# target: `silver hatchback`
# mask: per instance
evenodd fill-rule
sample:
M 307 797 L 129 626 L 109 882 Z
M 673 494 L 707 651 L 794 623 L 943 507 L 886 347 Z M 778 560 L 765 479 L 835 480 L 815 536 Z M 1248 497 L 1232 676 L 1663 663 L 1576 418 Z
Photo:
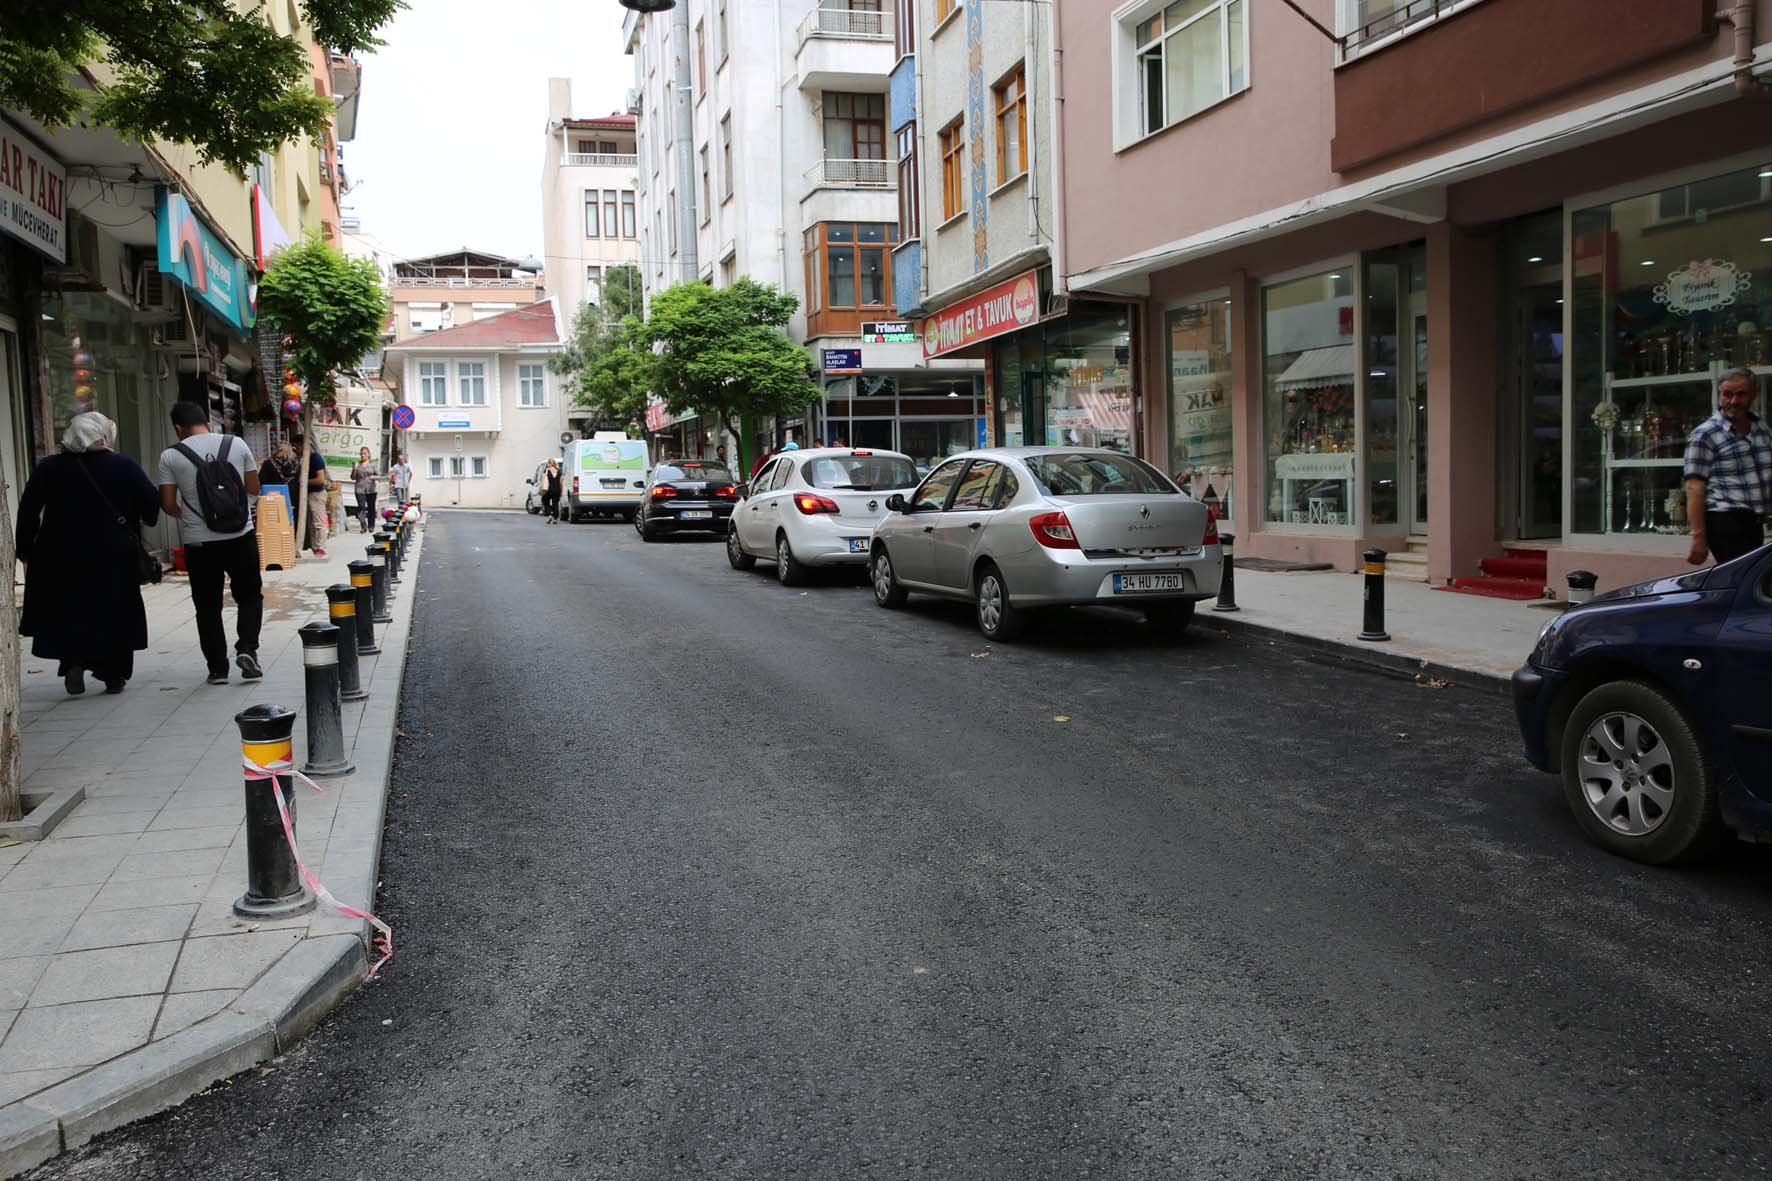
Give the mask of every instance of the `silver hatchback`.
M 980 630 L 990 639 L 1008 641 L 1020 633 L 1032 608 L 1105 604 L 1141 610 L 1163 636 L 1183 633 L 1199 600 L 1216 596 L 1222 572 L 1222 556 L 1213 513 L 1145 461 L 1116 451 L 1057 447 L 980 449 L 949 458 L 933 470 L 911 494 L 887 499 L 888 515 L 875 527 L 870 546 L 870 576 L 878 605 L 895 609 L 911 590 L 973 601 Z

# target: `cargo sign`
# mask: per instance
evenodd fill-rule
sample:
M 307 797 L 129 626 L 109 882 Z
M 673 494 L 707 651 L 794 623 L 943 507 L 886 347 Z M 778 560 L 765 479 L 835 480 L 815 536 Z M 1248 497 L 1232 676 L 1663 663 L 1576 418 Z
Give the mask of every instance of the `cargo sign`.
M 18 132 L 12 124 L 0 119 L 0 228 L 58 263 L 66 263 L 66 175 L 63 166 Z
M 822 349 L 822 372 L 826 374 L 858 374 L 862 372 L 862 353 L 860 349 Z
M 1028 271 L 936 313 L 924 320 L 922 337 L 926 359 L 968 347 L 979 342 L 1034 324 L 1039 318 L 1038 280 L 1036 271 Z
M 862 322 L 860 328 L 861 340 L 863 344 L 908 343 L 916 343 L 918 337 L 911 322 L 906 320 L 887 320 L 883 321 Z

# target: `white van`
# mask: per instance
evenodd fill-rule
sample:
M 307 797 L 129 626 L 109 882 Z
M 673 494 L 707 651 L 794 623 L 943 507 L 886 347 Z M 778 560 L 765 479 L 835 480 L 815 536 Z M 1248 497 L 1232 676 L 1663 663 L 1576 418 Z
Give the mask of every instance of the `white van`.
M 574 440 L 563 448 L 563 471 L 565 486 L 561 515 L 565 520 L 574 521 L 590 516 L 608 514 L 631 518 L 641 504 L 651 467 L 647 443 L 643 440 L 634 440 L 619 432 L 598 432 L 589 440 Z

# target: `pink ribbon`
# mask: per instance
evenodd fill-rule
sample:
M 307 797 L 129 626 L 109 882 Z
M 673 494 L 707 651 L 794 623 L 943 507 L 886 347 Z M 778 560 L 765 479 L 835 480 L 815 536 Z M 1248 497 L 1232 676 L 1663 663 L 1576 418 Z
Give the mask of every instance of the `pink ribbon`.
M 320 901 L 346 916 L 366 921 L 380 933 L 374 940 L 374 947 L 382 956 L 367 968 L 365 981 L 375 979 L 379 971 L 394 954 L 391 928 L 373 914 L 341 902 L 333 896 L 316 874 L 304 864 L 300 854 L 291 817 L 282 791 L 275 784 L 277 775 L 288 775 L 306 785 L 319 794 L 324 795 L 324 791 L 308 777 L 297 771 L 289 760 L 279 759 L 263 767 L 249 758 L 242 760 L 247 781 L 271 781 L 284 832 L 300 877 Z

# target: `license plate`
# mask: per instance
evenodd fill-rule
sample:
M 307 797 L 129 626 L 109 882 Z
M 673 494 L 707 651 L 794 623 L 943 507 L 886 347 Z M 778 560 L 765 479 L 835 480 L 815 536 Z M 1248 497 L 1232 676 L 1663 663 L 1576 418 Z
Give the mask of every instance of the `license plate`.
M 1180 591 L 1185 589 L 1182 575 L 1178 573 L 1141 573 L 1137 574 L 1114 574 L 1113 590 L 1115 594 L 1127 594 Z
M 868 551 L 868 538 L 849 538 L 847 540 L 849 552 L 855 553 Z
M 606 478 L 599 481 L 602 487 L 607 488 L 621 488 L 625 486 L 627 481 L 620 479 L 608 479 Z
M 686 510 L 679 513 L 679 519 L 686 520 L 694 520 L 711 519 L 714 515 L 711 510 Z

